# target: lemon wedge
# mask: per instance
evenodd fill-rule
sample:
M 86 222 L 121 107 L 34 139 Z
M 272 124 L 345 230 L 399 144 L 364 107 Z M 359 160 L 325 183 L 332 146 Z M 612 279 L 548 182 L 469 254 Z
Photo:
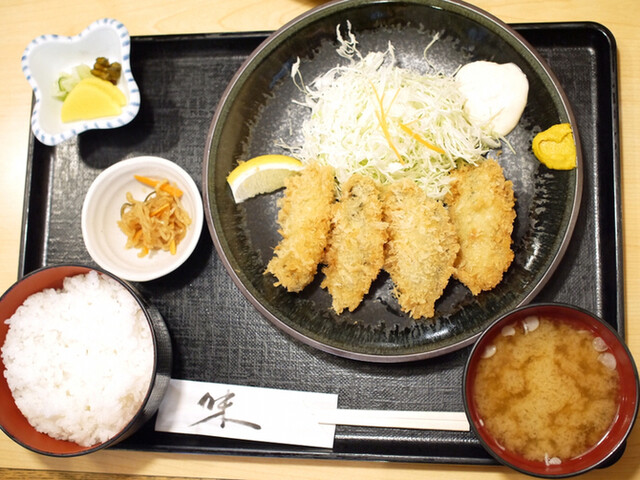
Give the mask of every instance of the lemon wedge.
M 283 187 L 286 178 L 296 172 L 301 170 L 303 166 L 302 162 L 292 157 L 284 155 L 268 154 L 270 155 L 262 155 L 240 163 L 227 177 L 227 182 L 231 189 L 235 202 L 240 203 L 247 199 L 263 193 L 269 193 Z

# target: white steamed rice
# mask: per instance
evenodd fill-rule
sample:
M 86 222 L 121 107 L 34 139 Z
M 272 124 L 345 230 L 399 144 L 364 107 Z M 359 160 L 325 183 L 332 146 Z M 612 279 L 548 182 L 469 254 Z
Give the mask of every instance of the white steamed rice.
M 154 360 L 152 339 L 149 326 L 139 305 L 130 293 L 113 279 L 92 271 L 86 274 L 65 278 L 62 290 L 48 289 L 30 296 L 6 322 L 9 328 L 2 350 L 2 358 L 6 369 L 4 373 L 18 408 L 34 428 L 55 438 L 72 441 L 86 447 L 108 440 L 120 431 L 131 419 L 143 401 L 150 383 Z

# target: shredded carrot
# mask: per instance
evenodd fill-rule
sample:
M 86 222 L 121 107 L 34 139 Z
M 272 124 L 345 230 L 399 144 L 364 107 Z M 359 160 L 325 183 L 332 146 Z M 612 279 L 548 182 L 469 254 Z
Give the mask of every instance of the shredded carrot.
M 400 128 L 404 131 L 417 141 L 425 146 L 438 153 L 443 154 L 446 152 L 444 150 L 434 145 L 429 142 L 423 137 L 417 133 L 408 126 L 406 124 L 400 123 Z
M 162 186 L 169 182 L 165 179 L 157 182 L 146 177 L 141 177 L 147 185 L 151 182 L 155 182 L 154 190 L 141 201 L 134 198 L 130 191 L 126 193 L 126 201 L 120 209 L 119 227 L 127 237 L 126 248 L 135 248 L 140 250 L 137 256 L 144 257 L 152 250 L 163 250 L 175 255 L 179 243 L 186 237 L 187 229 L 191 222 L 188 212 L 182 207 L 179 197 L 167 192 Z
M 156 216 L 165 210 L 170 207 L 170 205 L 169 203 L 165 203 L 160 207 L 156 209 L 150 213 L 150 216 Z
M 176 187 L 171 185 L 167 182 L 168 183 L 163 183 L 160 187 L 160 189 L 176 197 L 181 197 L 183 193 L 180 189 Z M 134 178 L 144 184 L 155 188 L 160 182 L 151 178 L 139 175 L 134 175 Z
M 376 112 L 376 117 L 377 117 L 386 139 L 390 147 L 398 158 L 400 162 L 404 164 L 404 161 L 401 156 L 397 149 L 393 143 L 391 136 L 388 129 L 388 125 L 385 117 L 378 112 Z
M 381 98 L 372 82 L 370 82 L 379 105 L 380 111 L 375 111 L 376 115 L 385 137 L 390 147 L 393 151 L 401 163 L 404 164 L 404 160 L 395 146 L 392 140 L 391 135 L 388 128 L 388 124 L 385 111 L 383 106 L 384 92 Z M 388 108 L 390 108 L 397 96 L 400 90 L 398 90 L 394 96 Z

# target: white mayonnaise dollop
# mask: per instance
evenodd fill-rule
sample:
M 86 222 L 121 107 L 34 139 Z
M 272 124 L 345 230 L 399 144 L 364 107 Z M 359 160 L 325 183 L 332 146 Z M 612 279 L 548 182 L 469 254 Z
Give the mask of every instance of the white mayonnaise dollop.
M 456 80 L 462 93 L 466 99 L 464 108 L 471 121 L 480 125 L 489 125 L 494 132 L 503 136 L 507 135 L 517 125 L 527 103 L 529 84 L 526 76 L 518 66 L 512 63 L 500 64 L 487 61 L 477 61 L 462 66 L 455 75 Z

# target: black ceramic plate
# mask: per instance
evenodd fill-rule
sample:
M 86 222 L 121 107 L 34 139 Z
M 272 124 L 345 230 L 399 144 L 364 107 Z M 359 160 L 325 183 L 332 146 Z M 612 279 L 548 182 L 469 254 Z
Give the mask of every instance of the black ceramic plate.
M 268 37 L 239 69 L 219 102 L 209 133 L 204 161 L 203 189 L 208 225 L 217 250 L 235 284 L 265 317 L 300 341 L 343 357 L 376 362 L 401 362 L 438 356 L 470 344 L 490 323 L 505 312 L 530 301 L 552 275 L 565 250 L 573 230 L 579 208 L 582 184 L 582 161 L 574 118 L 564 93 L 544 61 L 517 33 L 491 15 L 467 4 L 450 1 L 347 1 L 330 2 L 301 16 Z M 226 176 L 240 161 L 265 153 L 287 153 L 277 147 L 279 140 L 295 144 L 297 128 L 310 112 L 292 101 L 302 97 L 290 78 L 291 65 L 300 57 L 302 78 L 311 79 L 343 60 L 336 53 L 336 26 L 350 21 L 363 55 L 370 51 L 384 50 L 390 40 L 401 65 L 425 65 L 422 53 L 437 31 L 441 37 L 429 50 L 430 63 L 450 74 L 460 65 L 475 60 L 516 63 L 528 77 L 530 88 L 527 107 L 517 128 L 507 137 L 515 152 L 505 147 L 499 158 L 508 179 L 513 180 L 518 212 L 513 235 L 515 259 L 499 286 L 475 297 L 453 278 L 436 306 L 436 317 L 414 321 L 401 312 L 393 296 L 391 281 L 383 271 L 360 307 L 351 313 L 334 314 L 329 294 L 320 288 L 321 274 L 302 293 L 293 294 L 273 285 L 273 277 L 262 274 L 279 240 L 276 203 L 282 192 L 260 196 L 236 206 L 226 182 Z M 570 171 L 551 171 L 537 162 L 530 148 L 532 138 L 539 130 L 562 122 L 572 123 L 578 149 L 578 168 Z

